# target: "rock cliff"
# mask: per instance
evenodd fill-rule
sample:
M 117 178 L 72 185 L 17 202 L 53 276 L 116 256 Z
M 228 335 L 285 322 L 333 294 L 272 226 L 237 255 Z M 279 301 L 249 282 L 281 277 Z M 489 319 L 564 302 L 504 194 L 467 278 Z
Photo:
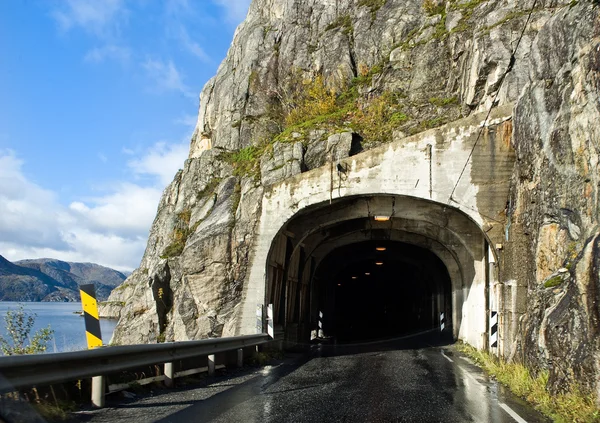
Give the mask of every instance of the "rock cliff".
M 525 314 L 515 332 L 514 354 L 521 354 L 533 368 L 549 368 L 555 390 L 568 381 L 581 380 L 591 389 L 600 389 L 600 355 L 598 184 L 599 122 L 600 8 L 595 1 L 536 0 L 460 0 L 443 2 L 438 0 L 253 0 L 246 21 L 239 26 L 226 59 L 202 91 L 198 121 L 185 166 L 164 191 L 140 267 L 109 297 L 112 304 L 126 303 L 124 307 L 106 311 L 121 317 L 112 342 L 135 343 L 194 339 L 235 334 L 236 321 L 265 187 L 291 176 L 406 135 L 410 135 L 496 106 L 514 104 L 512 143 L 518 155 L 507 210 L 506 244 L 501 261 L 505 270 L 501 282 L 515 281 L 529 293 L 523 297 Z
M 600 173 L 598 168 L 600 149 L 600 25 L 597 4 L 581 3 L 556 11 L 540 30 L 530 47 L 529 81 L 519 98 L 514 111 L 514 133 L 513 140 L 518 162 L 514 173 L 508 213 L 509 221 L 506 234 L 508 245 L 504 278 L 517 280 L 527 287 L 527 312 L 520 323 L 520 336 L 514 354 L 524 357 L 532 367 L 550 369 L 550 384 L 557 390 L 565 389 L 567 382 L 583 382 L 589 389 L 597 389 L 600 398 L 600 218 L 599 199 Z

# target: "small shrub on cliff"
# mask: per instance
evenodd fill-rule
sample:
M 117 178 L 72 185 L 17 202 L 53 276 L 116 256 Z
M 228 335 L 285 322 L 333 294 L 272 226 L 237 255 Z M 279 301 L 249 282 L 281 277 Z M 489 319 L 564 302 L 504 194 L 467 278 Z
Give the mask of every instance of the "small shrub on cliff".
M 297 98 L 292 100 L 293 104 L 290 110 L 285 117 L 285 125 L 291 126 L 306 120 L 320 116 L 329 114 L 335 111 L 337 107 L 336 102 L 336 94 L 334 90 L 326 87 L 322 76 L 318 75 L 314 80 L 302 80 L 302 90 L 298 93 Z
M 458 106 L 458 98 L 454 96 L 440 98 L 434 97 L 424 101 L 410 100 L 404 91 L 378 91 L 373 79 L 378 75 L 384 74 L 388 63 L 385 59 L 369 68 L 364 62 L 357 65 L 357 76 L 348 82 L 346 86 L 337 87 L 337 91 L 325 85 L 324 77 L 320 75 L 311 80 L 305 79 L 301 70 L 292 71 L 288 84 L 276 93 L 278 113 L 272 115 L 273 120 L 280 123 L 280 132 L 272 137 L 263 148 L 249 147 L 236 153 L 231 153 L 230 163 L 234 164 L 236 171 L 243 173 L 250 169 L 258 170 L 256 157 L 263 155 L 274 142 L 293 142 L 306 140 L 309 133 L 317 129 L 323 131 L 322 139 L 327 139 L 327 136 L 351 128 L 363 138 L 366 147 L 392 141 L 394 130 L 400 130 L 411 134 L 443 125 L 451 119 Z M 423 109 L 430 110 L 418 124 L 412 117 L 415 113 L 422 113 Z M 435 110 L 432 105 L 438 106 Z
M 439 14 L 443 14 L 445 10 L 445 2 L 439 2 L 435 0 L 424 0 L 423 4 L 423 8 L 428 15 L 431 16 Z
M 367 142 L 374 143 L 386 142 L 391 140 L 393 130 L 400 125 L 408 120 L 408 116 L 401 111 L 402 107 L 397 98 L 391 92 L 386 92 L 381 95 L 373 99 L 369 104 L 355 112 L 351 120 L 353 128 L 362 135 Z
M 249 146 L 235 152 L 224 153 L 224 160 L 232 165 L 234 169 L 232 173 L 236 176 L 240 176 L 259 173 L 258 167 L 260 160 L 260 158 L 264 152 L 264 148 L 262 149 L 255 146 Z
M 46 351 L 47 343 L 52 339 L 54 331 L 49 327 L 38 330 L 30 339 L 31 331 L 35 322 L 36 314 L 25 311 L 24 306 L 20 304 L 16 311 L 8 310 L 4 318 L 9 339 L 0 336 L 0 349 L 4 355 L 14 355 L 42 353 Z

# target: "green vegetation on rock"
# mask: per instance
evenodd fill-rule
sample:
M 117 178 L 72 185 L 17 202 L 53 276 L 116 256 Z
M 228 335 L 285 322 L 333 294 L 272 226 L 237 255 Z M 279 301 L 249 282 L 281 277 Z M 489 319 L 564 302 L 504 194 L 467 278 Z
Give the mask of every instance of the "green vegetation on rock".
M 555 287 L 559 285 L 563 282 L 563 280 L 562 276 L 558 275 L 555 276 L 549 279 L 544 283 L 544 287 L 547 288 L 551 288 Z
M 47 344 L 52 338 L 54 333 L 50 326 L 40 329 L 34 333 L 30 339 L 31 331 L 35 322 L 36 314 L 27 312 L 21 303 L 16 310 L 8 310 L 4 318 L 7 334 L 9 339 L 0 336 L 0 349 L 4 355 L 10 356 L 11 355 L 34 354 L 46 352 Z
M 233 166 L 233 176 L 257 175 L 259 172 L 259 166 L 260 158 L 265 150 L 265 146 L 261 147 L 253 146 L 249 146 L 236 151 L 222 153 L 221 158 L 225 161 Z
M 165 249 L 160 257 L 164 259 L 176 257 L 182 253 L 189 236 L 194 233 L 201 221 L 196 222 L 194 225 L 190 226 L 191 214 L 191 209 L 187 209 L 177 215 L 177 221 L 171 235 L 172 241 Z
M 338 28 L 342 28 L 342 32 L 347 35 L 351 35 L 353 31 L 353 27 L 352 20 L 350 15 L 341 15 L 334 21 L 328 25 L 324 30 L 327 31 Z
M 369 8 L 371 15 L 373 21 L 376 17 L 377 13 L 380 8 L 384 6 L 387 0 L 360 0 L 358 4 L 359 7 L 365 7 Z
M 424 0 L 423 4 L 423 8 L 427 14 L 427 15 L 431 16 L 444 13 L 445 11 L 445 2 L 440 2 L 439 4 L 434 0 Z
M 600 411 L 595 403 L 594 396 L 592 392 L 586 392 L 580 387 L 573 385 L 566 387 L 563 393 L 552 395 L 547 389 L 549 374 L 547 370 L 541 370 L 534 374 L 525 365 L 518 363 L 509 363 L 485 351 L 480 351 L 467 344 L 459 344 L 457 348 L 463 353 L 470 357 L 474 362 L 502 384 L 506 386 L 515 394 L 531 403 L 534 407 L 554 421 L 560 423 L 575 422 L 600 423 Z
M 430 103 L 439 107 L 445 107 L 453 104 L 457 104 L 459 99 L 455 96 L 452 97 L 442 98 L 437 97 L 433 97 L 429 99 Z

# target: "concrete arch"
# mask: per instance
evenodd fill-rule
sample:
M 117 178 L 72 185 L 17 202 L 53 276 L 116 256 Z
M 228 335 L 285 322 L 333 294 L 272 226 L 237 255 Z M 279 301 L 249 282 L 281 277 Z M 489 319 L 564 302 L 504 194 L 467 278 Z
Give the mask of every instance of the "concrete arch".
M 323 204 L 317 204 L 298 213 L 281 227 L 273 239 L 264 261 L 261 278 L 263 303 L 269 302 L 268 287 L 274 276 L 269 272 L 270 258 L 274 249 L 281 249 L 275 241 L 277 236 L 284 236 L 289 247 L 286 259 L 282 255 L 278 263 L 281 270 L 279 277 L 289 278 L 288 266 L 291 262 L 295 273 L 307 274 L 306 261 L 300 263 L 300 247 L 308 250 L 311 257 L 319 258 L 309 247 L 331 237 L 330 232 L 347 222 L 364 220 L 363 230 L 376 231 L 390 231 L 390 239 L 424 247 L 441 258 L 451 276 L 452 290 L 452 321 L 457 323 L 453 329 L 455 337 L 466 340 L 473 344 L 483 346 L 484 340 L 481 334 L 486 332 L 487 319 L 483 318 L 487 310 L 486 287 L 488 282 L 485 268 L 487 241 L 480 227 L 467 216 L 454 208 L 426 200 L 401 196 L 371 195 L 362 197 L 350 197 Z M 377 222 L 372 219 L 378 215 L 389 216 L 390 220 L 386 222 Z M 303 282 L 293 278 L 294 286 Z
M 494 110 L 484 136 L 475 144 L 486 116 L 476 115 L 443 127 L 406 138 L 289 178 L 280 183 L 266 188 L 263 197 L 260 221 L 251 256 L 237 332 L 239 334 L 256 333 L 256 308 L 265 306 L 271 253 L 275 245 L 288 244 L 291 248 L 288 259 L 299 260 L 290 253 L 307 242 L 312 235 L 354 217 L 370 218 L 377 214 L 392 216 L 393 230 L 428 237 L 451 251 L 457 264 L 462 270 L 462 280 L 471 279 L 471 289 L 463 293 L 464 301 L 459 337 L 480 348 L 486 347 L 487 313 L 491 300 L 487 291 L 496 277 L 497 269 L 489 266 L 496 254 L 489 246 L 501 239 L 504 224 L 502 213 L 505 207 L 508 189 L 508 182 L 515 156 L 506 140 L 510 138 L 510 107 Z M 464 269 L 474 268 L 471 278 Z M 346 206 L 352 202 L 355 207 L 350 209 Z

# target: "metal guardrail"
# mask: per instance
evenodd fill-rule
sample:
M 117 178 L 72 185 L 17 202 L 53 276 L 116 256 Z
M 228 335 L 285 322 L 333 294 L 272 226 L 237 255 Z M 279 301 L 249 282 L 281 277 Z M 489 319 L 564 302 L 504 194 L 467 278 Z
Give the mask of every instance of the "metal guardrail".
M 52 384 L 108 374 L 125 370 L 135 367 L 163 363 L 170 363 L 179 360 L 201 356 L 206 356 L 258 345 L 266 343 L 272 340 L 268 334 L 259 334 L 234 337 L 181 342 L 143 345 L 118 346 L 91 350 L 72 352 L 35 355 L 11 356 L 0 357 L 0 393 L 12 392 L 17 389 L 31 387 L 37 385 Z

